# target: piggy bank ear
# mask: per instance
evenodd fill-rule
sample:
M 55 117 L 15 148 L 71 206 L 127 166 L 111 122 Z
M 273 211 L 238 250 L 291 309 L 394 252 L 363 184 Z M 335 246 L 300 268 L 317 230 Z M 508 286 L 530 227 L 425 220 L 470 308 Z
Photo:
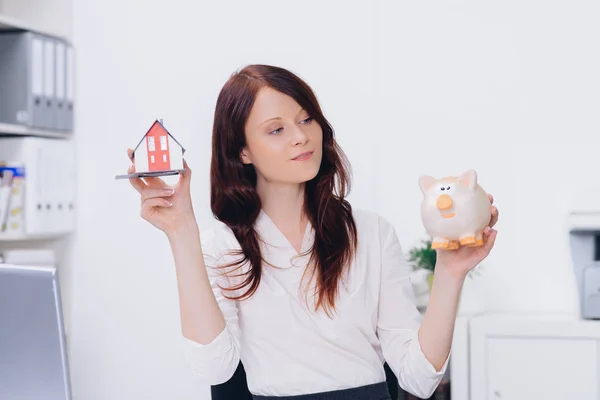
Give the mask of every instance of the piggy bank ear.
M 477 175 L 476 171 L 471 169 L 464 172 L 460 175 L 458 181 L 467 186 L 469 189 L 473 189 L 476 187 L 477 183 Z
M 424 194 L 427 192 L 436 181 L 436 179 L 430 176 L 424 175 L 419 178 L 419 185 L 422 192 Z

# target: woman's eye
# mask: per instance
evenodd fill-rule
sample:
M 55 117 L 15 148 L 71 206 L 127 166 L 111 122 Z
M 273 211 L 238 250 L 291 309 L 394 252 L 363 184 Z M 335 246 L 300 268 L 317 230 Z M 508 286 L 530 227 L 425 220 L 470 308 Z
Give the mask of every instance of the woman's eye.
M 279 128 L 273 131 L 269 132 L 270 135 L 278 135 L 283 129 L 284 128 Z
M 313 117 L 309 117 L 301 121 L 302 124 L 307 124 L 311 123 L 314 118 Z
M 448 186 L 447 185 L 446 190 L 450 190 L 450 186 Z

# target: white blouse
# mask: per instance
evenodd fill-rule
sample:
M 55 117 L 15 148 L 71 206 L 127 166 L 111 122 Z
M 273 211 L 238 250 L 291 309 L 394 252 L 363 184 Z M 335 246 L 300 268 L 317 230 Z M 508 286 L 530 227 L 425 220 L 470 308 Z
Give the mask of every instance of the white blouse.
M 394 227 L 385 219 L 371 212 L 353 210 L 358 232 L 358 247 L 356 257 L 341 288 L 335 314 L 330 318 L 321 310 L 314 312 L 312 298 L 304 296 L 300 284 L 309 256 L 299 256 L 294 248 L 265 212 L 261 211 L 255 225 L 257 231 L 265 243 L 261 243 L 262 258 L 278 268 L 263 263 L 261 283 L 251 298 L 240 302 L 225 298 L 218 285 L 225 287 L 239 283 L 242 278 L 225 277 L 214 268 L 237 258 L 225 253 L 241 248 L 231 230 L 220 222 L 217 228 L 202 233 L 204 256 L 213 290 L 226 321 L 226 328 L 210 343 L 203 345 L 185 338 L 187 359 L 194 375 L 211 385 L 225 382 L 232 376 L 241 358 L 245 369 L 250 392 L 257 395 L 280 396 L 304 394 L 355 387 L 385 381 L 384 362 L 388 364 L 405 390 L 421 398 L 429 398 L 440 383 L 448 364 L 448 358 L 440 371 L 436 371 L 421 350 L 417 335 L 421 317 L 415 305 L 415 299 L 409 276 L 411 269 L 403 255 Z M 305 232 L 301 254 L 309 249 L 314 239 L 314 232 L 309 222 Z

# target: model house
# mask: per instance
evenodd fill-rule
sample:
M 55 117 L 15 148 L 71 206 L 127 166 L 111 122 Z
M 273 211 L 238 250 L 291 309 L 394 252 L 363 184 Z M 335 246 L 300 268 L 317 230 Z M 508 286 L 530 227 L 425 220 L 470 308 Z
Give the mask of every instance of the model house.
M 130 175 L 120 175 L 116 178 L 124 178 L 144 176 L 150 176 L 173 175 L 184 171 L 183 160 L 184 148 L 164 126 L 162 120 L 156 120 L 135 147 L 133 155 L 133 160 L 135 167 L 135 173 Z

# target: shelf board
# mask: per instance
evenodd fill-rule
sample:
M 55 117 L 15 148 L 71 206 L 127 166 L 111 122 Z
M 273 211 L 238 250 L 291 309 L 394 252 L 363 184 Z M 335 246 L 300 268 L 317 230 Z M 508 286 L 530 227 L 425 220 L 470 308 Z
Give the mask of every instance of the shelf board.
M 8 233 L 0 232 L 0 248 L 3 242 L 31 242 L 35 241 L 58 240 L 64 238 L 72 234 L 74 232 L 66 232 L 48 233 L 32 235 L 29 235 L 21 233 Z
M 572 212 L 569 216 L 568 222 L 568 226 L 569 230 L 576 231 L 600 231 L 600 211 L 592 212 L 594 211 L 583 211 L 581 212 Z
M 48 36 L 56 37 L 60 37 L 61 35 L 41 29 L 34 28 L 34 27 L 9 15 L 4 14 L 0 11 L 0 31 L 7 30 L 24 30 L 29 31 Z
M 43 137 L 64 138 L 68 138 L 72 137 L 72 132 L 64 131 L 56 131 L 40 129 L 30 128 L 26 126 L 10 124 L 0 123 L 0 135 L 12 135 L 35 136 Z
M 5 14 L 0 13 L 0 30 L 18 29 L 31 30 L 32 30 L 31 27 L 30 27 L 18 20 L 12 17 Z

